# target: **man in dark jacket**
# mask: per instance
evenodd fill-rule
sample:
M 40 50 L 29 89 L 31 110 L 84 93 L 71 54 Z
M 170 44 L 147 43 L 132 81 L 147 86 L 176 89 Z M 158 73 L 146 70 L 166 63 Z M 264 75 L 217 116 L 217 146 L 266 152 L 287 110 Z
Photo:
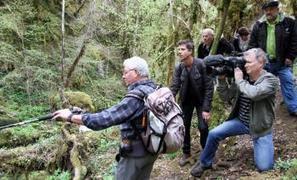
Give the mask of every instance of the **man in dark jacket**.
M 249 41 L 249 35 L 250 33 L 248 28 L 244 27 L 240 27 L 237 32 L 238 37 L 236 38 L 232 41 L 232 45 L 234 46 L 234 51 L 237 53 L 241 53 L 247 50 Z
M 266 69 L 270 72 L 279 77 L 281 85 L 281 89 L 284 101 L 290 114 L 297 117 L 297 92 L 294 86 L 293 73 L 292 72 L 293 61 L 297 56 L 297 22 L 291 18 L 287 17 L 280 13 L 278 8 L 279 2 L 275 0 L 268 0 L 262 7 L 265 14 L 254 24 L 250 39 L 249 48 L 259 47 L 263 49 L 267 53 L 269 60 L 269 64 L 267 64 Z
M 202 59 L 209 55 L 214 39 L 214 32 L 212 29 L 208 28 L 202 30 L 202 42 L 199 44 L 198 49 L 198 58 L 200 58 Z M 217 50 L 215 54 L 219 54 L 223 55 L 227 54 L 231 54 L 233 50 L 233 46 L 226 40 L 227 39 L 221 38 L 219 42 Z
M 185 135 L 184 142 L 183 151 L 183 155 L 179 163 L 181 167 L 188 163 L 191 156 L 191 139 L 190 135 L 191 121 L 193 113 L 194 108 L 196 108 L 198 119 L 198 126 L 200 133 L 200 143 L 203 149 L 204 148 L 208 134 L 208 122 L 210 118 L 210 114 L 212 98 L 213 94 L 213 85 L 211 77 L 207 76 L 206 71 L 205 65 L 202 60 L 193 57 L 194 46 L 192 41 L 187 40 L 183 40 L 178 43 L 178 55 L 180 59 L 181 63 L 176 67 L 173 78 L 172 83 L 170 88 L 175 97 L 179 91 L 179 101 L 184 114 Z
M 60 118 L 71 123 L 82 124 L 93 130 L 101 130 L 116 125 L 120 125 L 121 135 L 121 145 L 119 153 L 120 156 L 116 172 L 116 179 L 120 180 L 149 179 L 154 163 L 158 155 L 150 155 L 145 149 L 140 139 L 132 126 L 138 126 L 141 122 L 144 110 L 144 103 L 142 100 L 132 97 L 124 97 L 121 102 L 103 111 L 96 113 L 90 113 L 79 115 L 72 114 L 69 109 L 65 109 L 54 112 L 55 118 L 53 119 Z M 139 57 L 132 57 L 132 58 L 125 60 L 123 64 L 124 66 L 122 79 L 123 78 L 124 83 L 128 86 L 128 93 L 131 93 L 145 96 L 154 91 L 156 86 L 152 81 L 148 79 L 149 73 L 148 66 L 145 60 Z
M 274 162 L 274 151 L 272 129 L 273 122 L 275 118 L 275 104 L 276 94 L 278 87 L 278 79 L 272 74 L 263 69 L 267 61 L 265 53 L 261 48 L 254 48 L 244 52 L 244 57 L 246 61 L 245 68 L 248 78 L 244 79 L 242 70 L 237 67 L 234 71 L 235 84 L 231 86 L 228 85 L 224 76 L 219 77 L 218 93 L 226 98 L 234 99 L 233 107 L 228 119 L 223 123 L 211 130 L 209 133 L 206 145 L 201 154 L 200 159 L 196 164 L 191 171 L 191 174 L 196 177 L 201 177 L 205 170 L 212 168 L 212 163 L 220 141 L 228 137 L 237 135 L 250 134 L 252 138 L 254 146 L 254 159 L 256 167 L 260 171 L 266 171 L 273 168 Z

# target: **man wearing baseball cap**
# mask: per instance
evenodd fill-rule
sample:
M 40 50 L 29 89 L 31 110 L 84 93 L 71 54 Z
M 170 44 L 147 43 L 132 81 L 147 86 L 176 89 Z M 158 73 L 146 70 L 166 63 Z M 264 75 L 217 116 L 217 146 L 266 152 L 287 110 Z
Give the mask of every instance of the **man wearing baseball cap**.
M 262 5 L 262 8 L 263 10 L 269 7 L 278 7 L 279 3 L 278 0 L 270 0 L 266 2 Z
M 292 69 L 294 60 L 297 56 L 297 24 L 295 20 L 289 17 L 284 16 L 284 14 L 280 12 L 279 7 L 279 1 L 275 0 L 267 0 L 262 6 L 262 10 L 264 11 L 264 15 L 254 24 L 249 43 L 249 48 L 259 48 L 263 49 L 266 53 L 269 59 L 269 63 L 265 67 L 268 71 L 279 77 L 281 85 L 281 89 L 283 98 L 289 112 L 293 116 L 297 117 L 297 92 L 294 86 L 293 72 Z

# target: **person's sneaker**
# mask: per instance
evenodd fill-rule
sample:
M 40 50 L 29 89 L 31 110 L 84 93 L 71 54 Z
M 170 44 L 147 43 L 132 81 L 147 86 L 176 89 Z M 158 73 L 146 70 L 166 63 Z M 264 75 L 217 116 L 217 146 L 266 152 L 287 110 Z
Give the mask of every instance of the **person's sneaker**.
M 204 171 L 208 169 L 212 169 L 212 166 L 207 167 L 203 167 L 198 161 L 192 169 L 191 172 L 190 172 L 192 176 L 197 177 L 201 177 L 203 175 Z
M 187 165 L 185 164 L 190 163 L 190 160 L 191 154 L 183 154 L 183 155 L 179 161 L 179 164 L 181 167 Z

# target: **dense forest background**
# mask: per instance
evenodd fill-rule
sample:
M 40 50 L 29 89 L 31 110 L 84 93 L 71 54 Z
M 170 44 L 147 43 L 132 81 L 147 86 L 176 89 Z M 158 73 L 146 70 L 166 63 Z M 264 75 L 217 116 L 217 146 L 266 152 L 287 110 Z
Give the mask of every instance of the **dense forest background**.
M 203 28 L 210 27 L 216 30 L 217 37 L 223 36 L 229 40 L 233 38 L 237 28 L 244 26 L 251 28 L 253 23 L 262 15 L 261 5 L 265 0 L 225 0 L 219 1 L 209 0 L 38 0 L 0 0 L 0 125 L 17 122 L 46 114 L 56 109 L 73 105 L 79 106 L 89 111 L 98 111 L 119 102 L 125 92 L 125 88 L 121 83 L 121 68 L 123 60 L 135 55 L 141 56 L 147 60 L 151 68 L 151 78 L 158 83 L 168 85 L 171 79 L 174 65 L 178 63 L 175 50 L 176 43 L 182 39 L 192 39 L 197 47 L 201 38 L 201 32 Z M 110 147 L 117 148 L 117 130 L 114 128 L 100 132 L 93 132 L 87 135 L 78 134 L 76 127 L 58 122 L 44 122 L 0 131 L 0 177 L 15 178 L 25 178 L 44 177 L 54 179 L 76 177 L 80 178 L 89 177 L 107 178 L 113 174 L 114 166 L 113 159 L 104 159 L 104 154 Z M 297 0 L 282 0 L 281 9 L 288 15 L 297 17 Z M 215 119 L 219 120 L 224 111 L 220 104 L 219 99 L 215 99 Z M 72 151 L 79 152 L 79 156 L 72 155 Z M 288 166 L 293 163 L 287 161 Z

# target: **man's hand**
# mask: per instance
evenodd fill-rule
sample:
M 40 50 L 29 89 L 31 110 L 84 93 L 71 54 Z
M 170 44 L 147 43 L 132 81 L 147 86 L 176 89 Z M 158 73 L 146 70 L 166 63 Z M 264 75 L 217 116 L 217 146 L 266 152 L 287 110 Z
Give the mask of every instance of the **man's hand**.
M 211 113 L 209 112 L 203 111 L 202 114 L 202 116 L 206 123 L 208 124 L 210 120 Z
M 291 59 L 286 58 L 285 61 L 285 65 L 290 66 L 292 66 L 293 62 Z
M 67 120 L 67 118 L 73 113 L 69 110 L 71 109 L 61 109 L 63 110 L 59 110 L 53 113 L 54 117 L 51 119 L 55 119 L 59 118 L 63 120 Z
M 235 80 L 238 80 L 236 81 L 241 80 L 243 79 L 243 73 L 241 69 L 237 67 L 234 69 L 234 76 Z

